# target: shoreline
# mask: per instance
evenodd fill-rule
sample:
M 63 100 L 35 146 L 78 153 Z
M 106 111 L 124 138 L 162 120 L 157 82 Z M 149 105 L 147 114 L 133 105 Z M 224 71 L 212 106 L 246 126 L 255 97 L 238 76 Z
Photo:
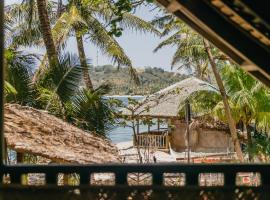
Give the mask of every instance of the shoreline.
M 138 98 L 141 97 L 142 98 L 146 96 L 142 95 L 109 95 L 107 96 L 107 95 L 103 97 L 109 98 L 112 98 L 119 97 L 117 98 L 121 97 L 126 98 L 130 97 L 134 97 Z

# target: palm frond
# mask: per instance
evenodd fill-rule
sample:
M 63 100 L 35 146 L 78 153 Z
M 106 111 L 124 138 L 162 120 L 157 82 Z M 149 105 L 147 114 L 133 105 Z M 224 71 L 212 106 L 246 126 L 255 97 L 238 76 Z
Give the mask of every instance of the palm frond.
M 180 31 L 177 32 L 165 40 L 160 43 L 154 50 L 153 52 L 156 52 L 162 48 L 166 47 L 167 46 L 174 46 L 178 45 L 178 44 L 180 40 L 181 34 L 180 36 Z
M 53 92 L 54 90 L 53 94 L 58 96 L 61 102 L 63 103 L 69 100 L 75 93 L 78 89 L 80 84 L 82 81 L 83 74 L 83 70 L 81 66 L 77 63 L 79 63 L 78 57 L 68 54 L 65 55 L 59 58 L 59 62 L 60 62 L 59 66 L 57 66 L 51 67 L 44 78 L 43 82 L 52 82 L 51 85 Z M 48 101 L 47 108 L 51 105 Z
M 100 48 L 104 54 L 111 58 L 113 63 L 117 63 L 119 65 L 127 66 L 129 70 L 130 74 L 132 78 L 135 82 L 139 82 L 139 80 L 136 71 L 132 66 L 132 63 L 128 56 L 127 56 L 122 48 L 118 43 L 108 32 L 104 27 L 98 20 L 91 16 L 89 16 L 87 21 L 89 28 L 89 33 L 90 35 L 88 39 L 94 44 Z
M 36 62 L 36 58 L 34 55 L 28 54 L 23 54 L 22 52 L 9 49 L 5 51 L 5 55 L 7 66 L 7 72 L 6 81 L 7 81 L 14 87 L 17 92 L 17 93 L 12 95 L 8 95 L 6 99 L 7 99 L 8 102 L 16 102 L 24 105 L 33 103 L 33 96 L 32 77 L 32 73 L 31 71 Z
M 75 120 L 76 125 L 82 128 L 87 130 L 94 131 L 100 135 L 105 136 L 105 133 L 113 127 L 114 120 L 113 113 L 113 108 L 109 105 L 108 100 L 102 98 L 103 93 L 108 89 L 108 86 L 102 86 L 92 91 L 85 89 L 81 90 L 76 94 L 72 100 L 72 104 L 74 109 L 74 114 L 76 117 L 76 122 Z
M 4 83 L 4 87 L 5 95 L 16 95 L 18 92 L 16 90 L 9 82 L 5 81 Z
M 158 36 L 160 36 L 161 33 L 149 22 L 146 21 L 138 17 L 137 16 L 130 13 L 125 13 L 123 14 L 123 18 L 120 22 L 120 26 L 124 29 L 130 29 L 135 31 L 139 31 L 143 33 L 152 33 Z
M 63 44 L 74 29 L 76 27 L 87 26 L 86 22 L 84 20 L 80 14 L 77 8 L 73 5 L 67 11 L 63 13 L 59 19 L 57 20 L 52 30 L 53 37 L 57 47 L 58 47 Z

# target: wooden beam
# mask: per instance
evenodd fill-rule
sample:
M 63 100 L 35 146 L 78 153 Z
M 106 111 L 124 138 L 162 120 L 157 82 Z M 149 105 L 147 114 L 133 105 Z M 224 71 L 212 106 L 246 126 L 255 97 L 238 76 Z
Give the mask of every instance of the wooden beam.
M 230 19 L 230 15 L 225 14 L 217 7 L 211 3 L 215 1 L 185 0 L 176 0 L 179 2 L 171 1 L 157 0 L 163 5 L 190 26 L 201 34 L 234 60 L 240 65 L 244 65 L 243 69 L 247 71 L 262 82 L 269 86 L 270 86 L 270 77 L 269 58 L 270 54 L 269 47 L 268 47 L 259 41 L 263 38 L 257 38 L 241 26 Z M 246 17 L 239 12 L 236 13 L 241 17 Z M 260 4 L 264 7 L 264 3 L 256 3 L 256 6 Z M 249 66 L 249 69 L 245 69 L 247 62 Z M 250 70 L 250 66 L 254 66 L 252 70 Z M 263 9 L 257 9 L 260 11 Z
M 0 92 L 1 90 L 0 99 L 0 152 L 0 166 L 5 164 L 6 147 L 4 141 L 4 130 L 3 126 L 4 112 L 4 1 L 0 1 Z

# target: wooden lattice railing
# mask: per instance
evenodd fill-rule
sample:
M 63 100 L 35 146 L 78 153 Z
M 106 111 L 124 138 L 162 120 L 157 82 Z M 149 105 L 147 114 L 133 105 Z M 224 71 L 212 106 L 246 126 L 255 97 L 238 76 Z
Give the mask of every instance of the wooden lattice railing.
M 168 150 L 169 146 L 169 136 L 167 131 L 160 132 L 154 131 L 150 131 L 152 132 L 148 132 L 137 134 L 139 135 L 134 136 L 133 141 L 133 145 L 137 147 L 144 148 L 150 148 L 164 150 Z
M 25 165 L 13 166 L 0 166 L 0 177 L 8 176 L 10 181 L 7 184 L 3 179 L 0 184 L 0 199 L 10 200 L 17 199 L 37 199 L 41 200 L 66 199 L 96 199 L 100 200 L 111 199 L 173 199 L 217 199 L 221 200 L 236 199 L 261 199 L 270 200 L 270 177 L 269 173 L 270 169 L 270 165 L 219 164 L 205 165 L 161 164 L 153 164 L 133 165 L 135 164 L 121 165 L 106 164 L 104 165 L 71 165 L 59 166 L 55 165 L 39 166 L 29 166 Z M 22 181 L 23 174 L 43 174 L 45 180 L 42 185 L 24 185 Z M 237 181 L 239 174 L 245 172 L 252 173 L 258 177 L 259 184 L 251 185 L 245 185 L 241 184 Z M 60 174 L 76 174 L 80 181 L 75 185 L 59 185 L 57 180 Z M 91 175 L 95 173 L 109 173 L 113 180 L 96 185 L 91 182 Z M 208 183 L 209 176 L 215 176 L 217 180 L 214 185 Z M 140 184 L 133 184 L 138 179 Z

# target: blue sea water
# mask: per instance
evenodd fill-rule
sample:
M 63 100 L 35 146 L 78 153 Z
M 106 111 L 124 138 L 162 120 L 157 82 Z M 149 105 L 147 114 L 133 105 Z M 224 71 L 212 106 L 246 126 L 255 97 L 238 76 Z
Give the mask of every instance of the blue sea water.
M 111 141 L 116 144 L 117 143 L 131 141 L 133 136 L 133 132 L 131 128 L 129 127 L 116 126 L 114 129 L 110 130 L 107 134 Z M 144 96 L 108 96 L 105 98 L 115 98 L 122 101 L 126 106 L 128 103 L 128 98 L 131 98 L 136 100 L 140 100 L 144 98 Z M 140 128 L 140 132 L 143 132 L 148 130 L 148 126 L 146 125 L 141 124 L 139 128 Z M 153 121 L 153 126 L 151 126 L 150 130 L 157 129 L 155 121 Z M 164 126 L 166 126 L 165 124 Z

